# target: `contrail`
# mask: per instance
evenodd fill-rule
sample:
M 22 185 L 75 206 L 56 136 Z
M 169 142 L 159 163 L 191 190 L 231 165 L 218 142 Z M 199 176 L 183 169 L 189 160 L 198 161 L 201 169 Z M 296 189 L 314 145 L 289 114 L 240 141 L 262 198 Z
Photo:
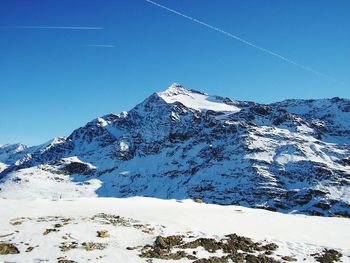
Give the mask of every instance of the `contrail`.
M 59 29 L 78 30 L 101 30 L 105 28 L 100 27 L 95 27 L 77 26 L 0 26 L 0 28 L 7 29 Z
M 259 50 L 270 55 L 278 58 L 286 62 L 294 65 L 302 69 L 310 72 L 339 84 L 345 84 L 341 82 L 340 82 L 332 77 L 307 66 L 298 63 L 288 58 L 270 50 L 266 49 L 251 42 L 241 38 L 229 32 L 223 30 L 219 28 L 206 23 L 197 19 L 165 6 L 150 0 L 144 0 L 147 2 L 161 8 L 166 10 L 177 15 L 185 18 L 191 21 L 199 24 L 206 27 L 223 34 L 240 42 Z
M 91 44 L 89 45 L 83 45 L 86 47 L 94 47 L 109 48 L 114 48 L 115 46 L 116 45 L 106 44 Z

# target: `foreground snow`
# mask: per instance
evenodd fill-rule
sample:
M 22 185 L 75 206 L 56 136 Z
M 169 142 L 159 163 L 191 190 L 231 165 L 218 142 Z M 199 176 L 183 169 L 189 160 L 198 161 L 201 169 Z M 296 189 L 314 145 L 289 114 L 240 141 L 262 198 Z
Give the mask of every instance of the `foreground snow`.
M 178 234 L 195 237 L 212 237 L 219 239 L 228 234 L 236 233 L 260 242 L 273 242 L 280 247 L 270 256 L 281 261 L 281 256 L 292 256 L 299 261 L 310 262 L 316 262 L 312 254 L 321 251 L 325 248 L 334 248 L 343 254 L 342 262 L 350 262 L 350 220 L 342 218 L 332 218 L 298 215 L 289 215 L 257 209 L 252 209 L 236 206 L 224 206 L 196 203 L 189 200 L 181 201 L 137 197 L 124 199 L 108 198 L 85 198 L 53 201 L 41 199 L 33 200 L 20 200 L 0 199 L 0 241 L 14 244 L 19 248 L 20 254 L 0 256 L 0 262 L 40 262 L 44 260 L 48 262 L 57 262 L 59 257 L 80 262 L 146 262 L 145 258 L 139 257 L 142 246 L 153 243 L 157 235 L 165 236 Z M 88 251 L 84 247 L 84 242 L 93 242 L 106 244 L 106 248 Z M 104 215 L 110 215 L 114 218 L 122 219 L 126 221 L 118 226 L 107 224 L 104 220 Z M 205 258 L 222 255 L 222 252 L 212 254 L 206 251 L 198 250 L 195 255 Z M 72 244 L 68 242 L 77 242 L 76 248 L 62 252 L 62 245 Z M 102 238 L 95 236 L 98 230 L 107 230 L 110 237 Z M 193 262 L 188 258 L 169 262 Z M 45 234 L 46 229 L 57 229 Z M 152 262 L 162 262 L 158 258 Z M 62 224 L 57 228 L 53 226 L 58 224 Z M 126 247 L 137 247 L 131 250 Z

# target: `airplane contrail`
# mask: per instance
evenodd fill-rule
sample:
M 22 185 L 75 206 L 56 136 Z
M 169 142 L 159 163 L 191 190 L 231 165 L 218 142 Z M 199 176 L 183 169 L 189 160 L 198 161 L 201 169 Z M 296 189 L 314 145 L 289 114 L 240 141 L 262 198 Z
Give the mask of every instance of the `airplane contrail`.
M 86 47 L 94 47 L 109 48 L 114 48 L 115 46 L 116 45 L 108 44 L 91 44 L 89 45 L 83 45 Z
M 0 26 L 0 28 L 7 29 L 59 29 L 78 30 L 101 30 L 105 28 L 100 27 L 95 27 L 77 26 Z
M 288 58 L 277 53 L 257 45 L 251 42 L 241 38 L 229 32 L 228 32 L 204 22 L 185 14 L 153 1 L 149 0 L 144 0 L 147 2 L 170 12 L 187 19 L 191 21 L 199 24 L 213 30 L 223 34 L 240 42 L 259 50 L 265 53 L 278 58 L 286 62 L 294 65 L 302 69 L 310 72 L 339 84 L 345 84 L 328 75 L 309 67 L 302 64 L 300 64 Z

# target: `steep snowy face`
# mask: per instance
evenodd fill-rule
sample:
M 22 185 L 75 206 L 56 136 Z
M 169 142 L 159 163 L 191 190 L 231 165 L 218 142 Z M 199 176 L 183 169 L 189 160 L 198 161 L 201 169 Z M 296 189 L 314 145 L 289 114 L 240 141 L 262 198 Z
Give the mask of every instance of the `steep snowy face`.
M 7 162 L 10 157 L 18 154 L 24 151 L 27 147 L 26 145 L 22 144 L 8 144 L 4 145 L 0 145 L 0 162 Z
M 151 196 L 161 198 L 201 198 L 210 203 L 231 204 L 265 208 L 286 212 L 294 211 L 311 214 L 328 215 L 350 215 L 350 135 L 348 127 L 350 120 L 350 104 L 348 99 L 308 100 L 292 100 L 266 105 L 249 102 L 240 102 L 187 89 L 180 85 L 175 84 L 163 92 L 155 93 L 127 112 L 106 115 L 93 120 L 66 137 L 56 139 L 45 144 L 16 151 L 16 147 L 0 148 L 1 163 L 0 172 L 0 197 L 25 196 L 49 196 L 55 192 L 55 196 L 69 197 L 74 188 L 74 196 Z M 45 193 L 45 187 L 35 190 L 40 180 L 44 180 L 41 186 L 47 185 L 47 180 L 54 181 Z
M 9 165 L 15 163 L 16 161 L 21 159 L 29 153 L 32 150 L 25 145 L 23 144 L 18 143 L 20 144 L 11 144 L 1 145 L 0 148 L 0 173 Z
M 232 113 L 240 111 L 239 107 L 234 106 L 232 101 L 228 98 L 224 99 L 220 97 L 216 96 L 210 96 L 204 93 L 198 91 L 187 89 L 179 84 L 172 84 L 168 89 L 163 92 L 156 93 L 168 103 L 173 103 L 178 102 L 189 108 L 201 111 L 211 110 L 213 111 L 232 112 Z
M 336 143 L 338 142 L 350 144 L 350 100 L 335 97 L 331 99 L 311 100 L 288 100 L 271 105 L 301 117 L 309 122 L 309 126 L 314 129 L 325 135 L 322 139 L 327 141 Z

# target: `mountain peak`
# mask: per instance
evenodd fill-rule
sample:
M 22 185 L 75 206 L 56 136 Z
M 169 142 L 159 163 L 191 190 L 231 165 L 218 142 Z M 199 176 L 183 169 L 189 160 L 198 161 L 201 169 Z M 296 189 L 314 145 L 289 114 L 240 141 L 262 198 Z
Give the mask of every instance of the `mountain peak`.
M 177 83 L 174 83 L 164 91 L 162 92 L 158 92 L 157 94 L 162 97 L 170 97 L 182 94 L 183 95 L 189 95 L 192 93 L 206 95 L 206 94 L 199 91 L 187 88 L 182 85 Z
M 169 88 L 162 92 L 158 92 L 157 95 L 165 101 L 165 102 L 170 103 L 180 102 L 185 106 L 189 108 L 201 111 L 211 110 L 213 111 L 236 112 L 240 111 L 240 109 L 232 105 L 227 104 L 224 98 L 216 96 L 211 96 L 206 93 L 201 92 L 196 90 L 186 88 L 180 84 L 174 82 Z

